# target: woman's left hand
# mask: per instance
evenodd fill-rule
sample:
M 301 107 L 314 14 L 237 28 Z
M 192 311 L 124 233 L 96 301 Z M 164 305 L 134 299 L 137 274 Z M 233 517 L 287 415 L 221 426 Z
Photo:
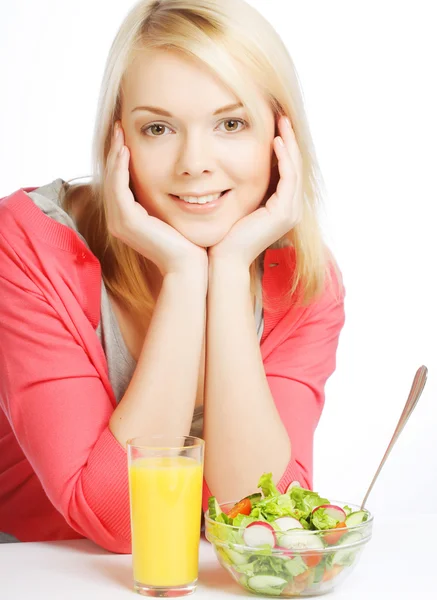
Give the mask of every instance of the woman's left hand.
M 278 124 L 281 136 L 274 139 L 274 149 L 278 159 L 279 179 L 276 191 L 263 206 L 236 222 L 226 236 L 217 244 L 209 248 L 208 253 L 210 259 L 224 258 L 229 259 L 233 262 L 239 262 L 249 269 L 250 264 L 267 248 L 291 230 L 300 220 L 302 216 L 303 197 L 302 184 L 302 160 L 299 148 L 291 124 L 285 116 L 280 117 Z

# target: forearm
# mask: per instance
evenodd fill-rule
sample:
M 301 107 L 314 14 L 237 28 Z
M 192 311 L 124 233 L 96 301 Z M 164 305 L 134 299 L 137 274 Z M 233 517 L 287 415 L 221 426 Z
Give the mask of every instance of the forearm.
M 289 438 L 279 416 L 266 378 L 257 336 L 250 291 L 250 280 L 249 271 L 228 263 L 210 261 L 209 286 L 207 308 L 207 358 L 205 390 L 205 477 L 211 491 L 220 501 L 237 499 L 252 492 L 262 472 L 272 472 L 276 481 L 281 478 L 290 460 L 291 450 Z
M 110 430 L 123 447 L 131 437 L 165 434 L 182 436 L 189 434 L 195 402 L 201 352 L 205 328 L 207 281 L 207 267 L 198 269 L 193 268 L 188 274 L 171 274 L 164 277 L 162 286 L 134 374 L 124 396 L 110 419 Z

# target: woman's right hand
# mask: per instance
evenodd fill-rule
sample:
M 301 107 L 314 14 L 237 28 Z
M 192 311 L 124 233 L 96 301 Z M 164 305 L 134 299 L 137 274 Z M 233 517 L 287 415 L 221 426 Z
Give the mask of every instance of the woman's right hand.
M 190 271 L 194 268 L 205 268 L 208 263 L 208 255 L 206 249 L 191 242 L 175 229 L 160 219 L 149 215 L 145 208 L 136 200 L 129 186 L 129 150 L 124 144 L 124 135 L 121 124 L 116 122 L 112 137 L 110 151 L 108 155 L 103 188 L 104 201 L 106 205 L 107 222 L 109 233 L 119 239 L 155 264 L 163 276 L 169 274 Z

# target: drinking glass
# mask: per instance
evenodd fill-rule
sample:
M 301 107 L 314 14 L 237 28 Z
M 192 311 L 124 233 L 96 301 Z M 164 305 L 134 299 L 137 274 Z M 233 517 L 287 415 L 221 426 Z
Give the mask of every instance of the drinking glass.
M 193 593 L 196 589 L 198 574 L 198 557 L 201 523 L 204 443 L 202 439 L 189 436 L 175 437 L 162 435 L 135 438 L 128 441 L 128 461 L 134 589 L 141 595 L 165 597 L 183 596 Z

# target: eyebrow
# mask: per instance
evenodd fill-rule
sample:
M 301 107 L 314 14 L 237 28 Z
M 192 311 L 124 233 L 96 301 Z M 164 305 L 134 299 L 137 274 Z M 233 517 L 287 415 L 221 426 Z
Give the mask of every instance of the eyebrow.
M 146 111 L 164 116 L 171 118 L 174 116 L 171 113 L 161 108 L 152 106 L 138 106 L 132 110 L 132 113 L 138 111 Z M 243 103 L 235 103 L 223 107 L 216 110 L 213 114 L 215 116 L 226 112 L 235 110 L 239 108 L 243 108 Z

